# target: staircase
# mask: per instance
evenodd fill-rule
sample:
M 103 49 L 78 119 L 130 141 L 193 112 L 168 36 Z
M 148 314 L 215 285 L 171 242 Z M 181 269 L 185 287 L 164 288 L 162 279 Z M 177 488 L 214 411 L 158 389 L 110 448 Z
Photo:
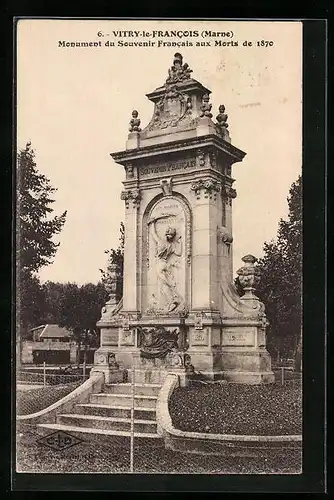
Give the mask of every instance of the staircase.
M 58 414 L 56 423 L 46 423 L 38 424 L 38 427 L 52 431 L 60 430 L 71 433 L 75 433 L 82 436 L 92 434 L 106 436 L 131 436 L 131 428 L 132 383 L 117 383 L 115 384 L 105 384 L 103 392 L 90 395 L 89 402 L 85 403 L 76 404 L 70 413 Z M 134 437 L 143 438 L 162 439 L 157 433 L 156 411 L 157 396 L 162 384 L 146 383 L 139 383 L 134 385 Z

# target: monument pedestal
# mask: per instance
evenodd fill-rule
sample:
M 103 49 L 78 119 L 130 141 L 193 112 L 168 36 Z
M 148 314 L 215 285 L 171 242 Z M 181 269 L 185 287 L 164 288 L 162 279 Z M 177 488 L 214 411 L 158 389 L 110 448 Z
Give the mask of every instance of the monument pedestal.
M 140 353 L 133 356 L 134 366 L 134 370 L 129 370 L 129 379 L 132 380 L 133 374 L 135 383 L 160 384 L 162 385 L 166 377 L 170 373 L 174 373 L 178 375 L 181 387 L 186 385 L 187 373 L 186 369 L 187 363 L 187 357 L 184 351 L 175 349 L 169 353 L 164 359 L 155 358 L 149 359 L 142 357 Z
M 241 383 L 254 384 L 273 383 L 275 380 L 273 372 L 271 370 L 271 361 L 270 356 L 266 349 L 262 348 L 257 348 L 253 350 L 250 350 L 246 348 L 225 348 L 222 354 L 221 359 L 223 375 L 223 379 L 230 382 Z
M 248 325 L 244 320 L 243 325 L 238 326 L 235 319 L 232 325 L 227 326 L 223 329 L 221 353 L 221 365 L 224 379 L 231 382 L 252 384 L 271 383 L 275 381 L 274 375 L 271 369 L 271 357 L 265 347 L 265 325 L 261 323 L 258 327 L 258 322 L 249 320 Z
M 198 311 L 192 310 L 186 322 L 188 326 L 188 348 L 187 353 L 190 357 L 191 361 L 196 373 L 204 373 L 206 377 L 214 379 L 220 377 L 219 372 L 221 372 L 221 354 L 220 350 L 221 340 L 221 331 L 222 325 L 219 311 L 202 310 Z
M 132 369 L 134 368 L 136 383 L 155 383 L 162 384 L 167 374 L 173 372 L 179 375 L 181 385 L 185 385 L 187 361 L 189 365 L 189 357 L 186 352 L 187 348 L 187 329 L 184 318 L 177 315 L 162 315 L 158 317 L 147 315 L 141 318 L 136 315 L 122 311 L 110 317 L 112 321 L 108 320 L 104 314 L 98 324 L 101 328 L 101 347 L 95 352 L 94 365 L 93 371 L 104 371 L 106 383 L 128 380 L 132 379 Z M 113 365 L 117 364 L 118 370 L 110 368 L 110 357 Z
M 90 377 L 96 372 L 102 372 L 104 375 L 104 382 L 107 384 L 128 382 L 128 371 L 116 360 L 116 356 L 114 351 L 107 347 L 101 347 L 94 353 L 94 365 L 90 373 Z

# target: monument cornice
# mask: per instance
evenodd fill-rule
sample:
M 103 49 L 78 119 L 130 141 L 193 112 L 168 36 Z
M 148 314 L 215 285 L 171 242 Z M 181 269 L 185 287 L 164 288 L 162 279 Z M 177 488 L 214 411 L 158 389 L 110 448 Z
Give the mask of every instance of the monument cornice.
M 192 181 L 207 177 L 214 179 L 223 183 L 227 183 L 232 185 L 235 181 L 235 179 L 211 167 L 207 167 L 200 170 L 196 167 L 186 172 L 182 171 L 176 171 L 171 174 L 171 173 L 164 172 L 159 175 L 156 175 L 144 177 L 139 177 L 140 187 L 142 189 L 159 187 L 160 180 L 165 178 L 172 177 L 174 186 L 183 186 L 188 184 Z M 138 187 L 138 179 L 132 180 L 122 180 L 123 185 L 128 189 L 134 188 Z
M 171 141 L 169 142 L 151 145 L 121 151 L 110 154 L 116 163 L 123 165 L 131 161 L 136 161 L 145 158 L 151 158 L 160 156 L 175 152 L 182 152 L 200 148 L 214 147 L 220 152 L 230 157 L 233 163 L 242 161 L 246 153 L 238 148 L 220 138 L 214 134 L 203 136 Z

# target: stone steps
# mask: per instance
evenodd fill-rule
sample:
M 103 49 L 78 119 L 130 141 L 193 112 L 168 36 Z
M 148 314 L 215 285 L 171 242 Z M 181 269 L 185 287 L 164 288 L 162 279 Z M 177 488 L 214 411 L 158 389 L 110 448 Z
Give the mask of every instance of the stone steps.
M 95 428 L 75 426 L 71 425 L 67 425 L 56 423 L 43 423 L 41 424 L 37 424 L 38 427 L 52 431 L 57 431 L 57 430 L 75 434 L 89 435 L 89 434 L 93 435 L 110 436 L 117 436 L 130 437 L 132 432 L 128 431 L 110 430 Z M 157 433 L 153 433 L 135 432 L 134 435 L 135 438 L 158 439 L 162 439 Z
M 40 428 L 66 431 L 70 433 L 86 434 L 92 436 L 122 436 L 127 437 L 131 436 L 131 413 L 132 409 L 134 418 L 133 427 L 134 437 L 153 438 L 161 438 L 157 433 L 156 410 L 157 398 L 161 385 L 157 384 L 136 383 L 133 387 L 130 383 L 121 383 L 117 384 L 106 384 L 102 393 L 90 394 L 88 403 L 79 403 L 75 405 L 70 413 L 57 414 L 56 423 L 48 424 L 39 424 Z M 132 390 L 134 390 L 134 401 L 132 401 Z
M 135 375 L 135 384 L 138 385 L 142 384 L 147 385 L 154 385 L 156 384 L 162 386 L 168 372 L 158 369 L 160 368 L 154 368 L 150 370 L 136 370 Z M 128 370 L 128 381 L 131 382 L 132 380 L 132 374 L 131 370 Z
M 102 393 L 97 394 L 90 394 L 90 402 L 95 403 L 113 406 L 123 406 L 131 408 L 132 404 L 132 394 L 122 394 Z M 136 408 L 141 407 L 156 408 L 157 396 L 134 395 L 134 407 Z
M 120 383 L 116 384 L 106 384 L 103 393 L 120 394 L 131 394 L 134 387 L 134 393 L 137 395 L 153 396 L 157 396 L 161 387 L 161 384 L 153 384 L 135 383 L 133 387 L 131 383 Z
M 105 417 L 126 418 L 130 418 L 131 414 L 131 408 L 124 406 L 111 406 L 107 404 L 86 403 L 77 404 L 74 408 L 74 411 L 78 414 L 89 415 L 93 415 Z M 141 407 L 134 409 L 134 417 L 139 419 L 146 420 L 155 420 L 156 412 L 155 408 L 149 408 Z
M 93 415 L 68 414 L 61 414 L 57 416 L 57 423 L 69 426 L 95 428 L 108 430 L 127 431 L 131 432 L 131 419 L 129 418 L 104 417 Z M 134 419 L 134 432 L 153 433 L 157 433 L 157 424 L 155 420 L 146 420 Z

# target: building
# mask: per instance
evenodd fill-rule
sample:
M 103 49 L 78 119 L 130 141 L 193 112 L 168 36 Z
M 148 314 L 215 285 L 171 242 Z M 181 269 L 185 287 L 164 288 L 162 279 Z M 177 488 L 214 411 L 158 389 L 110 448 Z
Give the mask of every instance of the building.
M 32 333 L 33 341 L 36 342 L 69 342 L 72 335 L 71 331 L 63 327 L 61 327 L 55 324 L 48 324 L 46 325 L 42 325 L 34 328 L 29 331 Z
M 22 342 L 21 349 L 21 362 L 24 364 L 39 364 L 44 361 L 48 364 L 53 364 L 57 365 L 64 364 L 76 364 L 84 362 L 84 356 L 86 356 L 86 362 L 90 364 L 93 363 L 93 359 L 96 348 L 80 346 L 80 353 L 78 343 L 72 339 L 72 331 L 54 324 L 48 324 L 46 325 L 41 325 L 30 330 L 32 336 L 32 340 L 26 340 Z

